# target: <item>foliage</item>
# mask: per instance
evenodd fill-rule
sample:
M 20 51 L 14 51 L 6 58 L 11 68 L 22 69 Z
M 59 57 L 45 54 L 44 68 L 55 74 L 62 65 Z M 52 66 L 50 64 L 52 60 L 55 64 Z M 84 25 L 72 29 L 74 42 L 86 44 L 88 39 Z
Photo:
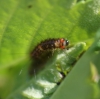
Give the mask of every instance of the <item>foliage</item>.
M 100 70 L 99 65 L 100 64 L 99 60 L 100 54 L 99 56 L 100 44 L 99 38 L 100 36 L 99 32 L 100 22 L 100 0 L 0 0 L 0 14 L 1 12 L 0 19 L 0 97 L 4 99 L 6 98 L 13 99 L 31 99 L 32 97 L 25 95 L 22 91 L 29 87 L 32 88 L 33 84 L 37 90 L 32 92 L 36 94 L 43 92 L 43 96 L 46 98 L 57 99 L 67 99 L 65 98 L 72 99 L 100 99 L 99 92 L 100 94 L 99 88 L 100 84 L 99 79 Z M 59 52 L 61 53 L 55 52 L 51 59 L 48 59 L 48 62 L 43 66 L 47 68 L 45 68 L 38 74 L 32 78 L 31 79 L 29 73 L 28 75 L 30 65 L 31 63 L 29 55 L 30 52 L 38 43 L 47 38 L 65 38 L 69 40 L 71 45 L 75 45 L 69 50 L 68 55 L 63 58 L 65 62 L 69 62 L 69 63 L 74 61 L 73 59 L 77 60 L 77 63 L 73 65 L 71 72 L 67 74 L 65 68 L 55 67 L 56 57 L 63 53 L 63 51 Z M 43 78 L 42 73 L 45 77 L 46 83 L 45 87 L 41 85 L 37 86 L 37 81 L 35 77 Z M 61 70 L 67 75 L 63 82 L 62 79 Z M 83 50 L 87 50 L 85 54 L 79 59 L 79 55 Z M 83 44 L 81 49 L 75 46 L 78 44 Z M 49 73 L 51 69 L 54 71 L 50 76 L 46 75 Z M 86 42 L 86 46 L 84 49 L 84 43 L 80 42 Z M 75 52 L 72 51 L 73 47 L 77 51 Z M 59 81 L 62 85 L 56 85 Z M 44 88 L 47 88 L 48 90 L 44 92 Z M 73 53 L 70 56 L 70 51 Z M 64 66 L 63 63 L 59 65 Z M 97 37 L 95 38 L 96 33 L 97 33 Z M 28 90 L 31 94 L 32 91 Z M 69 65 L 66 64 L 65 67 Z M 94 44 L 91 46 L 92 43 Z M 51 83 L 47 82 L 50 81 Z M 36 98 L 39 99 L 40 97 Z M 45 71 L 48 70 L 48 72 Z

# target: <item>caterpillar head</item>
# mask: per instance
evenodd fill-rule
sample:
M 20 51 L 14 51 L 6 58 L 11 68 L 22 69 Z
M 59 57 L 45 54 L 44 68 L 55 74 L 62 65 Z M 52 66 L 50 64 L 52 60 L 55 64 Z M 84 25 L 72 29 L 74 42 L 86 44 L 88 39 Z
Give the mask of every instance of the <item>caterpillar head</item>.
M 64 49 L 69 45 L 69 41 L 64 39 L 65 38 L 60 38 L 62 39 L 58 39 L 55 43 L 55 46 L 58 48 Z
M 62 49 L 67 48 L 65 47 L 69 45 L 69 41 L 64 39 L 65 38 L 61 38 L 60 41 L 60 46 L 58 46 Z

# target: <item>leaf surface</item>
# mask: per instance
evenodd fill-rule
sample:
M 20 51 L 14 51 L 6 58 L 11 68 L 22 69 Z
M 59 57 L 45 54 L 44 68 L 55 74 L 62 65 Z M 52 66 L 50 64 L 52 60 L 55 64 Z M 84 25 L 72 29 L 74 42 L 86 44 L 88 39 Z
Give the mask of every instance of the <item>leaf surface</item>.
M 69 40 L 70 44 L 74 44 L 77 42 L 83 41 L 87 43 L 87 49 L 92 42 L 93 42 L 94 36 L 96 32 L 100 26 L 100 4 L 99 0 L 91 0 L 83 1 L 83 0 L 79 2 L 75 0 L 61 0 L 63 1 L 57 0 L 19 0 L 15 1 L 11 0 L 1 0 L 0 3 L 0 14 L 1 12 L 0 19 L 0 80 L 3 82 L 0 82 L 0 93 L 1 97 L 5 98 L 6 96 L 16 90 L 16 88 L 20 87 L 21 86 L 26 82 L 27 83 L 30 79 L 29 80 L 28 70 L 30 63 L 29 59 L 29 54 L 32 49 L 39 43 L 43 40 L 47 39 L 48 38 L 65 38 Z M 8 90 L 6 92 L 5 90 L 8 86 Z M 11 82 L 9 85 L 7 83 Z

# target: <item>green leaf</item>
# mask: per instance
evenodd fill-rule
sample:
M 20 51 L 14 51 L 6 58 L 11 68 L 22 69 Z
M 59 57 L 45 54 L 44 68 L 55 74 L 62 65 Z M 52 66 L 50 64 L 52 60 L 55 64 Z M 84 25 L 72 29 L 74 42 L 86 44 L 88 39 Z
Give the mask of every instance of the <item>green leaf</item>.
M 67 38 L 72 42 L 70 43 L 75 43 L 76 41 L 80 41 L 84 40 L 84 41 L 88 40 L 88 36 L 91 40 L 92 38 L 94 33 L 96 32 L 100 25 L 99 22 L 100 24 L 99 11 L 99 3 L 95 4 L 95 0 L 92 4 L 92 2 L 80 3 L 68 10 L 65 6 L 63 6 L 65 2 L 67 5 L 67 1 L 63 0 L 61 4 L 59 0 L 57 1 L 51 1 L 51 2 L 46 0 L 44 1 L 35 1 L 19 0 L 14 2 L 15 5 L 9 0 L 6 3 L 5 1 L 3 5 L 2 2 L 0 4 L 2 4 L 1 8 L 2 8 L 1 12 L 2 12 L 1 20 L 4 22 L 8 19 L 8 23 L 7 24 L 1 23 L 2 27 L 1 31 L 0 46 L 0 68 L 6 68 L 13 64 L 13 65 L 18 63 L 23 60 L 25 60 L 25 58 L 29 52 L 30 47 L 33 48 L 42 40 L 46 39 L 47 38 L 57 38 L 62 37 Z M 4 6 L 9 3 L 13 5 L 11 7 L 13 7 L 7 11 L 5 10 L 11 5 L 7 6 Z M 74 2 L 73 0 L 72 3 L 70 5 L 71 7 Z M 27 7 L 31 5 L 32 6 L 31 8 Z M 81 37 L 79 37 L 80 35 L 81 32 Z M 69 36 L 72 36 L 70 39 Z M 5 18 L 6 20 L 4 20 L 4 16 Z M 91 35 L 88 34 L 92 33 L 91 34 Z
M 19 98 L 20 99 L 23 97 L 26 97 L 30 99 L 42 99 L 40 98 L 47 99 L 45 98 L 50 97 L 57 88 L 58 87 L 57 83 L 59 84 L 63 79 L 63 75 L 61 75 L 61 73 L 57 69 L 58 65 L 62 71 L 62 73 L 68 74 L 69 70 L 70 69 L 72 68 L 72 64 L 84 50 L 86 46 L 86 44 L 82 42 L 81 42 L 77 44 L 73 47 L 69 49 L 71 50 L 67 50 L 59 52 L 59 56 L 57 52 L 57 55 L 54 55 L 54 58 L 48 61 L 44 66 L 48 68 L 45 68 L 43 72 L 42 72 L 37 75 L 38 74 L 33 75 L 36 76 L 27 84 L 23 86 L 18 90 L 14 93 L 10 95 L 7 99 Z M 73 53 L 74 57 L 70 57 L 70 55 L 72 55 Z
M 97 51 L 98 46 L 97 46 L 100 41 L 100 31 L 99 30 L 99 34 L 98 37 L 99 35 L 98 39 L 97 37 L 95 43 L 93 44 L 83 56 L 77 63 L 71 72 L 66 78 L 64 81 L 54 94 L 50 99 L 61 99 L 61 98 L 65 99 L 69 98 L 67 99 L 75 99 L 73 98 L 80 99 L 99 99 L 100 97 L 100 76 L 99 78 L 100 70 L 100 60 L 99 62 L 100 56 L 100 46 L 98 50 Z
M 28 69 L 30 65 L 30 59 L 29 55 L 31 50 L 39 43 L 43 40 L 50 38 L 67 38 L 70 42 L 71 46 L 72 45 L 78 42 L 85 41 L 87 44 L 87 48 L 92 44 L 94 37 L 94 36 L 96 32 L 100 26 L 100 4 L 99 0 L 91 0 L 83 1 L 83 0 L 79 2 L 75 0 L 35 0 L 19 0 L 15 1 L 9 0 L 1 0 L 0 3 L 0 55 L 0 95 L 2 98 L 6 98 L 8 94 L 13 94 L 14 91 L 18 88 L 19 88 L 26 83 L 30 81 L 29 75 L 28 74 L 29 70 Z M 4 89 L 9 89 L 7 90 Z

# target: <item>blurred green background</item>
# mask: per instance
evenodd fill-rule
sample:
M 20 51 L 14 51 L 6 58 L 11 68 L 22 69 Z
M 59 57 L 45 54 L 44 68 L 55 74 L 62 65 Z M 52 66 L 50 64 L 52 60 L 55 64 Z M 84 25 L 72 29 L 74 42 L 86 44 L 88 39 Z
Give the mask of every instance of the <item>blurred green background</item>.
M 99 62 L 100 56 L 100 0 L 0 0 L 0 99 L 100 99 L 100 83 L 99 79 L 100 69 L 100 60 Z M 44 64 L 45 69 L 31 77 L 30 78 L 29 71 L 29 67 L 32 62 L 29 56 L 31 50 L 39 43 L 44 40 L 50 38 L 63 38 L 68 39 L 70 43 L 76 51 L 70 50 L 72 54 L 67 55 L 62 53 L 65 51 L 58 52 L 54 52 L 56 53 L 49 59 L 48 57 L 48 62 Z M 56 62 L 58 62 L 57 57 L 58 55 L 63 55 L 62 60 L 64 63 L 63 65 L 59 59 L 59 64 L 61 65 L 62 71 L 69 63 L 74 61 L 72 57 L 74 56 L 77 61 L 73 66 L 74 66 L 70 73 L 66 77 L 64 80 L 60 72 L 56 66 Z M 78 57 L 83 51 L 84 51 L 83 57 Z M 80 42 L 84 42 L 84 44 L 82 46 Z M 87 46 L 84 46 L 85 42 Z M 76 45 L 79 46 L 80 47 L 76 47 Z M 68 66 L 70 67 L 72 65 L 72 64 Z M 60 85 L 57 84 L 60 82 Z M 76 44 L 79 43 L 79 45 Z M 34 71 L 35 73 L 35 68 Z

